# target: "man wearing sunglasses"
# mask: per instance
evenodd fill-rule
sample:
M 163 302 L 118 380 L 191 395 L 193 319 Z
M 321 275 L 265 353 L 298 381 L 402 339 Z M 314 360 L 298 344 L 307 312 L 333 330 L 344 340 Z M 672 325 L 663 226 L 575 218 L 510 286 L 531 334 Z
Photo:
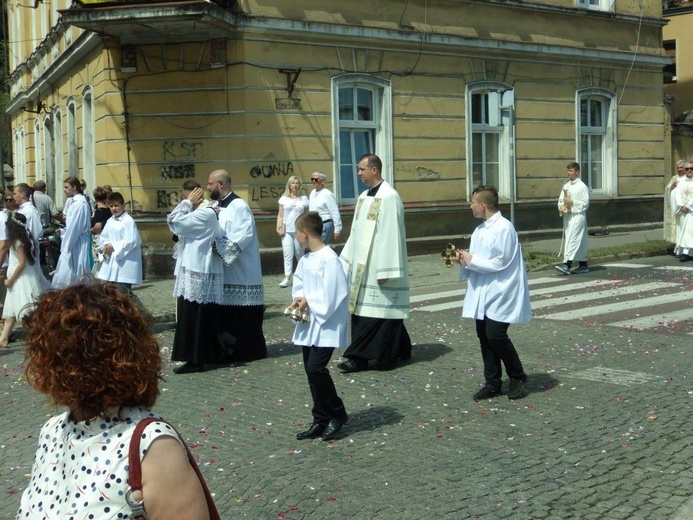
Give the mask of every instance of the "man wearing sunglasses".
M 309 211 L 313 211 L 318 212 L 323 222 L 323 231 L 321 239 L 323 243 L 327 245 L 333 237 L 338 240 L 342 230 L 342 223 L 336 199 L 333 193 L 325 187 L 326 175 L 318 171 L 311 174 L 311 181 L 314 187 L 309 196 Z

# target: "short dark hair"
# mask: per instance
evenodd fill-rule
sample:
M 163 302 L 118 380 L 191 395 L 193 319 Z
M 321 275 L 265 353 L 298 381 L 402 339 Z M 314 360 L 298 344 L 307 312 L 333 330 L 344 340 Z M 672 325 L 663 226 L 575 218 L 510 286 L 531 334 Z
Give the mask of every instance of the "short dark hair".
M 579 172 L 580 170 L 580 165 L 576 162 L 572 162 L 567 165 L 567 169 L 573 169 Z
M 41 191 L 41 192 L 45 191 L 47 187 L 46 183 L 42 180 L 37 180 L 34 184 L 33 186 L 34 190 Z
M 296 231 L 307 231 L 310 236 L 317 237 L 321 237 L 323 229 L 323 222 L 317 211 L 310 211 L 300 215 L 295 222 Z
M 359 160 L 359 162 L 366 159 L 370 168 L 376 168 L 380 174 L 382 171 L 382 161 L 377 155 L 369 153 L 362 156 Z
M 497 190 L 494 186 L 490 185 L 482 185 L 475 189 L 472 195 L 477 195 L 477 200 L 485 205 L 490 209 L 494 211 L 498 209 L 498 194 Z
M 15 185 L 15 189 L 22 193 L 28 197 L 30 197 L 31 196 L 33 192 L 33 188 L 31 187 L 26 183 L 19 183 Z
M 201 187 L 200 183 L 195 180 L 191 179 L 189 179 L 184 182 L 182 186 L 182 190 L 185 191 L 192 191 L 197 188 Z
M 113 192 L 108 195 L 108 199 L 107 204 L 116 203 L 122 205 L 125 203 L 124 198 L 121 193 L 117 192 Z

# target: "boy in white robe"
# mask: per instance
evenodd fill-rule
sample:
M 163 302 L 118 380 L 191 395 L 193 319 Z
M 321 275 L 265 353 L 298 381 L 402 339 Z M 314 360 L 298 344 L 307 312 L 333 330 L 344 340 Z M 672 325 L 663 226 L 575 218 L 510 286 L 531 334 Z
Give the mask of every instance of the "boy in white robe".
M 523 258 L 516 231 L 511 223 L 503 217 L 498 209 L 498 192 L 493 186 L 482 186 L 474 190 L 471 205 L 474 216 L 485 221 L 474 230 L 468 251 L 458 250 L 457 262 L 461 264 L 460 280 L 468 279 L 462 314 L 463 318 L 475 318 L 477 335 L 479 339 L 484 366 L 485 385 L 472 397 L 477 401 L 502 395 L 502 363 L 511 382 L 507 393 L 509 399 L 517 399 L 524 396 L 527 377 L 514 345 L 507 335 L 507 329 L 511 323 L 523 323 L 531 321 L 531 311 L 527 278 Z
M 302 247 L 307 248 L 311 251 L 300 259 L 295 273 L 292 291 L 294 301 L 291 307 L 297 308 L 301 314 L 306 313 L 308 321 L 297 322 L 293 338 L 294 345 L 303 346 L 303 359 L 313 401 L 313 422 L 307 430 L 296 435 L 298 440 L 322 437 L 325 442 L 334 439 L 348 419 L 343 402 L 338 395 L 327 366 L 335 348 L 345 347 L 348 342 L 347 332 L 349 292 L 347 276 L 336 253 L 321 241 L 323 222 L 317 212 L 309 212 L 301 215 L 296 222 L 296 237 Z
M 677 238 L 676 249 L 681 262 L 686 262 L 693 259 L 693 163 L 686 163 L 685 175 L 679 182 L 674 192 L 675 196 L 675 209 L 677 216 Z
M 98 245 L 101 268 L 97 274 L 97 278 L 110 282 L 123 285 L 128 291 L 132 285 L 142 284 L 142 263 L 141 238 L 134 220 L 125 210 L 123 195 L 115 191 L 108 198 L 107 203 L 112 215 L 106 223 L 100 235 Z
M 588 231 L 586 213 L 589 206 L 589 189 L 580 178 L 580 165 L 574 162 L 567 165 L 567 173 L 569 180 L 563 187 L 558 200 L 558 210 L 563 219 L 563 225 L 564 231 L 562 245 L 564 256 L 564 263 L 557 265 L 555 269 L 566 275 L 570 275 L 573 262 L 577 260 L 580 265 L 571 273 L 580 274 L 590 272 L 587 263 Z

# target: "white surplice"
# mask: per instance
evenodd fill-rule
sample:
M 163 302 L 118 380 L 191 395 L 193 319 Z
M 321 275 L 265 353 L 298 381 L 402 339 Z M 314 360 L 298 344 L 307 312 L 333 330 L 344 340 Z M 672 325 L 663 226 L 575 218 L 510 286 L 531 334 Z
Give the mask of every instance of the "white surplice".
M 216 241 L 216 248 L 224 262 L 224 305 L 241 306 L 249 306 L 264 305 L 264 294 L 259 246 L 254 218 L 249 206 L 243 199 L 236 197 L 226 207 L 219 210 L 219 227 L 221 232 Z
M 306 254 L 299 262 L 294 277 L 292 292 L 292 298 L 305 297 L 309 307 L 310 321 L 297 323 L 292 340 L 295 345 L 302 346 L 328 347 L 337 348 L 346 347 L 348 343 L 348 301 L 349 289 L 347 276 L 338 255 L 327 245 L 319 251 Z
M 53 288 L 61 288 L 71 284 L 87 273 L 92 272 L 89 263 L 89 250 L 91 246 L 91 235 L 89 234 L 91 210 L 86 198 L 81 194 L 76 194 L 69 199 L 70 203 L 66 205 L 67 211 L 65 219 L 66 226 L 60 235 L 61 239 L 60 256 L 52 281 Z
M 221 258 L 213 252 L 214 241 L 219 232 L 216 211 L 209 207 L 198 208 L 194 212 L 192 203 L 186 199 L 180 202 L 168 216 L 167 223 L 171 232 L 185 239 L 185 245 L 180 255 L 178 266 L 178 270 L 173 293 L 174 297 L 181 297 L 188 301 L 201 304 L 210 303 L 223 304 L 223 266 Z
M 561 246 L 563 253 L 564 261 L 583 261 L 587 260 L 588 233 L 586 213 L 590 203 L 589 196 L 589 190 L 582 180 L 578 179 L 566 182 L 561 191 L 558 201 L 558 207 L 560 213 L 560 207 L 564 205 L 564 196 L 566 189 L 573 202 L 572 208 L 566 214 L 562 214 L 563 220 L 563 238 Z
M 504 323 L 525 323 L 531 320 L 531 310 L 527 277 L 521 249 L 516 232 L 513 226 L 499 211 L 477 227 L 472 235 L 469 250 L 472 260 L 469 266 L 462 264 L 460 275 L 461 280 L 468 280 L 462 313 L 462 317 L 482 320 L 486 316 L 492 320 Z
M 114 250 L 108 257 L 103 259 L 97 278 L 112 282 L 132 284 L 142 284 L 142 263 L 141 238 L 134 220 L 127 212 L 123 212 L 119 217 L 112 216 L 108 219 L 100 235 L 98 244 L 100 248 L 110 243 Z
M 686 175 L 679 182 L 675 190 L 675 210 L 678 215 L 677 226 L 677 253 L 693 256 L 693 178 Z M 687 208 L 687 212 L 682 211 L 683 206 Z
M 349 237 L 339 257 L 346 264 L 350 279 L 350 311 L 359 316 L 390 319 L 406 319 L 409 315 L 409 286 L 406 239 L 403 204 L 398 194 L 387 182 L 383 181 L 375 196 L 367 196 L 367 190 L 359 196 Z M 378 279 L 387 279 L 386 283 L 379 285 Z

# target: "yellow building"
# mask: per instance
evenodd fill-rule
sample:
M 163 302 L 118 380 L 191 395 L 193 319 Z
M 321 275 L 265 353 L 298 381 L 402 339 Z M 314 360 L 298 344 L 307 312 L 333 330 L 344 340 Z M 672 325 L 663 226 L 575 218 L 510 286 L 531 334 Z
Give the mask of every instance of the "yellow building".
M 578 160 L 594 200 L 589 215 L 591 226 L 661 221 L 662 180 L 669 171 L 661 70 L 668 62 L 662 47 L 662 4 L 643 0 L 381 0 L 377 1 L 277 0 L 84 1 L 70 8 L 67 0 L 54 0 L 49 4 L 9 4 L 12 101 L 8 108 L 15 137 L 15 182 L 45 179 L 60 206 L 62 180 L 70 174 L 85 178 L 89 188 L 108 183 L 133 203 L 143 235 L 150 248 L 169 246 L 164 215 L 177 203 L 181 183 L 189 177 L 205 183 L 209 171 L 222 166 L 231 173 L 236 190 L 254 209 L 264 248 L 279 246 L 274 229 L 277 201 L 290 174 L 307 181 L 314 170 L 324 170 L 346 216 L 362 188 L 354 167 L 361 153 L 373 151 L 383 158 L 385 175 L 405 201 L 408 238 L 446 237 L 470 232 L 476 224 L 465 204 L 477 184 L 494 184 L 521 231 L 561 227 L 555 206 L 568 162 Z

